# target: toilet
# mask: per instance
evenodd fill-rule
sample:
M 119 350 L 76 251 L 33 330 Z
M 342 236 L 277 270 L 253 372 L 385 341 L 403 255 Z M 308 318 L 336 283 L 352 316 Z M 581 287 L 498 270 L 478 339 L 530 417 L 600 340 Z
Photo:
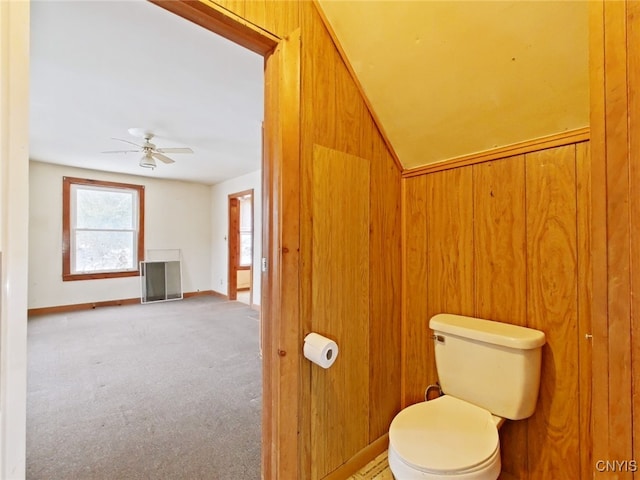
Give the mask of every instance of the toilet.
M 515 325 L 482 319 L 448 314 L 439 314 L 431 318 L 429 325 L 434 332 L 433 336 L 436 364 L 442 396 L 435 399 L 412 405 L 399 412 L 390 424 L 388 457 L 390 469 L 396 480 L 454 479 L 467 480 L 496 480 L 501 470 L 499 430 L 505 419 L 518 420 L 531 416 L 535 410 L 540 381 L 541 351 L 545 341 L 544 332 Z

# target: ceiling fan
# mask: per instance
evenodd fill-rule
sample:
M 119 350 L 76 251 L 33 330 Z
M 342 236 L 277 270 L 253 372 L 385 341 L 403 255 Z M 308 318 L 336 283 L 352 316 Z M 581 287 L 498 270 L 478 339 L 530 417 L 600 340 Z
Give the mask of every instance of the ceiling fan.
M 101 153 L 143 153 L 139 163 L 141 167 L 154 169 L 156 166 L 156 159 L 166 164 L 174 163 L 176 161 L 164 154 L 193 153 L 192 148 L 184 147 L 158 148 L 155 144 L 151 143 L 151 139 L 155 136 L 151 131 L 140 128 L 129 128 L 128 131 L 132 136 L 144 139 L 144 141 L 141 145 L 124 139 L 116 138 L 111 139 L 127 143 L 138 147 L 137 149 L 105 151 Z

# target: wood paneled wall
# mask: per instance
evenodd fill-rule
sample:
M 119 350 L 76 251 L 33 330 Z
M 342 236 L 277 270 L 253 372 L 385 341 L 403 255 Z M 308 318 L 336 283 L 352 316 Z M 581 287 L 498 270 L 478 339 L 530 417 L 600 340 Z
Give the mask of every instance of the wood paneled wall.
M 368 335 L 370 286 L 369 281 L 369 181 L 369 165 L 367 160 L 316 145 L 314 149 L 313 170 L 312 283 L 311 330 L 329 336 L 343 346 L 333 367 L 326 370 L 315 365 L 311 368 L 311 438 L 326 439 L 325 447 L 312 453 L 312 478 L 323 478 L 369 444 L 369 374 L 367 362 L 361 360 L 369 358 L 369 340 Z M 342 172 L 337 177 L 333 174 L 337 171 Z
M 627 0 L 618 2 L 598 1 L 590 3 L 591 115 L 593 162 L 592 190 L 593 206 L 592 240 L 593 244 L 593 304 L 594 336 L 593 357 L 594 419 L 593 423 L 594 461 L 640 462 L 640 317 L 640 298 L 638 291 L 640 284 L 640 236 L 638 226 L 640 215 L 640 104 L 640 2 Z M 640 472 L 621 467 L 616 469 L 608 468 L 593 468 L 595 478 L 631 479 L 640 477 Z
M 582 372 L 590 366 L 590 343 L 583 335 L 590 330 L 589 309 L 583 305 L 588 296 L 589 252 L 588 247 L 588 202 L 583 202 L 589 185 L 588 143 L 584 142 L 404 179 L 404 278 L 405 286 L 403 322 L 403 405 L 423 400 L 425 387 L 437 380 L 428 320 L 432 315 L 442 312 L 476 316 L 536 328 L 545 332 L 548 339 L 543 351 L 541 388 L 536 413 L 528 420 L 505 423 L 501 431 L 503 473 L 519 479 L 560 478 L 588 478 L 590 474 L 590 378 Z
M 400 408 L 401 316 L 400 173 L 361 96 L 313 4 L 303 1 L 300 5 L 302 25 L 302 202 L 303 206 L 301 243 L 303 260 L 301 310 L 303 332 L 317 331 L 337 340 L 343 355 L 330 370 L 324 371 L 314 365 L 304 364 L 304 373 L 313 385 L 310 392 L 311 416 L 303 427 L 311 446 L 307 458 L 313 478 L 322 478 L 350 460 L 357 453 L 387 433 L 390 422 Z M 366 248 L 366 268 L 362 264 L 352 273 L 336 270 L 325 279 L 322 263 L 333 261 L 316 242 L 326 234 L 326 242 L 338 240 L 338 230 L 321 220 L 328 215 L 351 231 L 366 234 L 367 246 L 341 241 L 342 255 L 361 259 Z M 321 201 L 325 193 L 323 182 L 343 187 L 331 205 Z M 352 218 L 349 211 L 364 202 L 368 205 L 368 218 Z M 320 314 L 315 299 L 328 293 L 333 297 Z M 355 274 L 360 275 L 359 286 L 346 289 L 343 278 L 350 278 Z M 316 415 L 319 401 L 334 410 L 331 415 Z M 319 387 L 328 383 L 335 391 L 331 393 Z M 324 161 L 330 168 L 321 168 Z

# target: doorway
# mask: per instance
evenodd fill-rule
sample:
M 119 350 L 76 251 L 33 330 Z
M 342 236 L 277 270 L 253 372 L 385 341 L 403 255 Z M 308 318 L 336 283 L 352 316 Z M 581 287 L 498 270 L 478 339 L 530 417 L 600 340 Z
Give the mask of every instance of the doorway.
M 147 238 L 146 247 L 153 251 L 159 247 L 181 247 L 190 246 L 197 243 L 201 248 L 195 248 L 191 249 L 191 254 L 189 263 L 182 262 L 182 265 L 186 267 L 183 271 L 185 274 L 185 279 L 190 275 L 197 278 L 200 283 L 198 286 L 195 281 L 190 284 L 195 288 L 189 288 L 186 292 L 192 294 L 196 294 L 201 293 L 206 296 L 216 286 L 217 280 L 212 274 L 200 275 L 201 271 L 209 272 L 213 272 L 210 259 L 220 250 L 211 248 L 214 240 L 219 241 L 211 232 L 216 230 L 211 228 L 214 217 L 223 216 L 226 209 L 226 191 L 224 197 L 219 201 L 213 194 L 213 187 L 208 185 L 204 186 L 197 186 L 191 183 L 184 182 L 177 185 L 168 185 L 166 190 L 157 184 L 163 180 L 159 178 L 155 178 L 148 183 L 144 180 L 145 184 L 146 198 L 145 207 L 147 214 L 144 222 L 140 222 L 145 228 Z M 253 458 L 260 460 L 260 417 L 252 417 L 246 414 L 244 418 L 250 418 L 254 419 L 254 424 L 257 431 L 249 433 L 248 429 L 246 438 L 251 438 L 251 450 Z M 256 133 L 259 122 L 251 123 L 252 137 L 256 145 L 250 151 L 255 163 L 251 170 L 261 167 L 261 153 L 259 149 L 259 137 Z M 184 166 L 193 169 L 192 161 L 195 155 L 182 160 L 181 158 L 176 158 L 176 163 L 164 168 L 164 162 L 158 163 L 157 168 L 150 173 L 158 175 L 169 171 L 169 167 L 180 167 Z M 140 1 L 137 5 L 150 11 L 156 11 L 165 17 L 174 17 L 170 19 L 176 24 L 175 30 L 178 30 L 177 24 L 186 24 L 190 23 L 180 18 L 170 14 L 150 3 Z M 237 182 L 232 191 L 236 191 L 255 186 L 256 195 L 259 195 L 260 173 L 251 177 L 253 181 L 250 187 L 244 185 L 244 176 L 249 174 L 244 174 L 242 180 Z M 264 81 L 262 73 L 262 67 L 263 59 L 248 51 L 244 54 L 248 54 L 255 58 L 254 65 L 258 67 L 253 70 L 257 75 L 252 78 L 258 78 L 261 88 L 264 88 Z M 259 339 L 259 334 L 256 328 L 260 325 L 255 318 L 248 320 L 251 321 L 256 330 L 252 330 L 250 338 L 253 343 L 257 343 Z M 52 195 L 44 195 L 38 192 L 42 190 L 37 187 L 42 184 L 38 182 L 33 184 L 35 196 L 43 198 L 52 198 Z M 219 263 L 226 271 L 226 260 L 223 249 L 222 253 L 217 260 L 216 267 Z M 134 298 L 138 292 L 137 288 L 129 290 L 132 292 L 127 296 L 123 295 L 119 295 L 120 298 Z M 262 99 L 257 102 L 252 102 L 256 107 L 257 110 L 264 110 L 264 105 Z M 260 397 L 250 398 L 252 405 L 260 405 Z M 261 365 L 257 364 L 253 371 L 257 375 L 261 375 Z M 209 161 L 210 163 L 221 162 L 220 158 L 211 156 Z M 28 453 L 38 449 L 32 449 L 33 443 L 27 441 L 28 449 Z M 38 436 L 29 433 L 34 430 L 27 430 L 27 439 L 34 438 Z M 236 338 L 240 340 L 249 339 L 248 335 L 238 335 Z M 240 159 L 234 157 L 234 169 L 240 164 Z M 101 280 L 93 281 L 91 286 L 97 290 L 96 284 L 101 283 Z M 180 251 L 185 255 L 190 255 L 187 247 Z M 201 32 L 203 31 L 196 26 L 191 25 L 190 28 Z M 217 129 L 216 134 L 220 135 L 227 131 Z M 29 408 L 27 412 L 39 412 L 39 410 Z M 181 364 L 183 361 L 181 361 L 167 362 L 173 364 Z M 138 281 L 131 282 L 135 288 L 138 286 Z M 202 34 L 213 37 L 211 33 L 207 31 Z M 167 97 L 172 96 L 171 90 L 167 90 Z M 227 65 L 226 72 L 231 71 L 231 65 Z M 179 302 L 182 303 L 188 303 L 192 301 L 196 301 L 199 299 L 189 299 L 189 302 Z M 63 305 L 70 304 L 73 302 L 59 302 Z M 177 441 L 176 445 L 184 445 L 184 442 Z M 32 14 L 35 14 L 37 4 L 32 10 Z M 255 312 L 250 312 L 246 317 L 250 315 L 256 316 Z M 189 400 L 194 400 L 197 395 L 192 395 Z M 54 179 L 57 186 L 60 177 Z M 254 97 L 244 96 L 247 101 Z M 205 392 L 205 388 L 201 388 L 198 392 Z M 237 449 L 236 451 L 246 451 L 249 449 Z M 196 150 L 194 153 L 197 155 L 197 145 L 193 145 Z M 221 237 L 224 230 L 220 229 L 220 233 L 219 237 Z M 127 10 L 133 10 L 133 5 L 127 8 Z M 158 140 L 158 145 L 167 145 L 167 143 L 160 143 Z M 58 215 L 51 215 L 58 221 Z M 31 354 L 29 350 L 29 358 L 35 358 Z M 133 164 L 137 164 L 137 159 L 134 158 Z M 177 97 L 180 93 L 176 92 L 173 96 Z M 169 380 L 169 384 L 174 383 L 168 378 L 164 381 Z M 203 171 L 197 172 L 204 177 Z M 132 12 L 129 12 L 129 18 L 132 18 Z M 32 425 L 35 423 L 30 421 L 27 425 Z M 212 136 L 215 134 L 207 132 L 205 133 Z M 122 160 L 127 160 L 126 155 L 124 159 L 119 159 L 123 164 Z M 37 230 L 32 225 L 31 231 Z M 52 229 L 54 236 L 57 229 Z M 194 118 L 201 118 L 198 116 L 194 113 Z M 111 4 L 107 7 L 105 3 L 105 8 L 111 8 Z M 232 180 L 240 178 L 236 175 Z M 35 463 L 31 461 L 27 463 L 32 465 Z M 36 15 L 32 15 L 31 17 L 32 21 Z M 213 132 L 215 129 L 212 127 L 209 129 Z M 193 129 L 188 134 L 194 134 Z M 175 338 L 181 338 L 181 337 L 175 334 Z M 190 76 L 197 76 L 190 72 Z M 136 125 L 133 123 L 126 123 L 129 125 Z M 34 170 L 30 169 L 30 176 Z M 102 301 L 102 297 L 95 300 Z M 200 384 L 206 386 L 205 381 Z M 237 308 L 246 312 L 246 309 Z M 44 175 L 41 177 L 31 177 L 41 179 Z M 212 61 L 215 57 L 211 54 Z M 149 405 L 152 403 L 148 402 L 144 404 Z M 231 137 L 236 141 L 237 137 Z M 208 350 L 216 350 L 213 347 Z M 176 118 L 177 114 L 171 116 Z M 192 44 L 195 49 L 195 42 Z M 245 385 L 242 382 L 238 385 Z M 224 389 L 228 392 L 231 389 Z M 138 444 L 143 445 L 144 441 Z M 171 79 L 176 79 L 173 75 Z M 232 124 L 231 119 L 228 124 Z M 200 292 L 196 289 L 200 287 Z M 111 291 L 106 293 L 111 295 Z M 90 460 L 89 464 L 94 463 Z M 144 169 L 140 172 L 146 172 Z M 149 249 L 146 254 L 149 255 Z M 30 294 L 32 293 L 30 285 Z M 106 23 L 105 19 L 101 20 Z M 175 84 L 179 84 L 176 80 Z M 202 103 L 206 103 L 203 99 Z M 213 106 L 209 107 L 213 110 Z M 167 242 L 163 244 L 159 242 Z M 103 286 L 103 290 L 107 289 Z M 32 458 L 30 454 L 28 458 Z M 34 276 L 31 278 L 38 278 Z
M 228 195 L 228 221 L 229 225 L 228 244 L 228 300 L 238 300 L 251 306 L 253 305 L 253 288 L 254 218 L 253 203 L 254 190 L 250 189 Z

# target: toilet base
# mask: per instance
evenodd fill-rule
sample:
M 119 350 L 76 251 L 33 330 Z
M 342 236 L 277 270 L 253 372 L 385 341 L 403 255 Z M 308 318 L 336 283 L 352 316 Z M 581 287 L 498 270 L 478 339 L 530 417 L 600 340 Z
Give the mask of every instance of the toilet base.
M 412 468 L 405 463 L 401 459 L 390 444 L 388 451 L 388 460 L 391 471 L 395 480 L 479 480 L 495 480 L 499 477 L 501 470 L 500 450 L 498 448 L 495 454 L 490 458 L 480 467 L 471 471 L 448 475 L 446 474 L 442 475 L 423 472 Z

